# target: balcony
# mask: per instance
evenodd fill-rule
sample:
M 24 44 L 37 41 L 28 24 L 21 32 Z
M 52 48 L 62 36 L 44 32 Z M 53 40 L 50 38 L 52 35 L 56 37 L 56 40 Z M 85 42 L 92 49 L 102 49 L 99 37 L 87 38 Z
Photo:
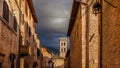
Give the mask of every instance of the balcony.
M 31 52 L 31 47 L 29 46 L 21 46 L 20 51 L 20 55 L 22 56 L 26 56 L 31 55 L 32 51 Z

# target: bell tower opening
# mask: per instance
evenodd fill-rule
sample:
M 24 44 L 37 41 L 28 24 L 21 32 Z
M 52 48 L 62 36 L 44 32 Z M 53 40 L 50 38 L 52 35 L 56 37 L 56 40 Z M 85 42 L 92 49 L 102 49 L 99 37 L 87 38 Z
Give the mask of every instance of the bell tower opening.
M 67 37 L 61 37 L 60 40 L 60 45 L 59 43 L 60 47 L 60 57 L 63 57 L 64 58 L 67 52 Z

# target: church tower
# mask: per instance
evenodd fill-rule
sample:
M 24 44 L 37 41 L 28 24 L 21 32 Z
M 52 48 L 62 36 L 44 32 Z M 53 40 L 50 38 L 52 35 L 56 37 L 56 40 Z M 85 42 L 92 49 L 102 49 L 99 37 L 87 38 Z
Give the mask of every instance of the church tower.
M 65 56 L 67 52 L 67 37 L 61 37 L 60 40 L 60 57 L 65 57 Z

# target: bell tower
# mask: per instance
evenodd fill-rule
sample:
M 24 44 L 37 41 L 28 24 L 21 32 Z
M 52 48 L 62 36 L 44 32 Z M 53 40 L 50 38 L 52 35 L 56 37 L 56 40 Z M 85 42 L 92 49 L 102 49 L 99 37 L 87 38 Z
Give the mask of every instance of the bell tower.
M 67 52 L 67 37 L 61 37 L 60 40 L 60 45 L 59 43 L 60 47 L 60 57 L 65 57 L 65 56 Z

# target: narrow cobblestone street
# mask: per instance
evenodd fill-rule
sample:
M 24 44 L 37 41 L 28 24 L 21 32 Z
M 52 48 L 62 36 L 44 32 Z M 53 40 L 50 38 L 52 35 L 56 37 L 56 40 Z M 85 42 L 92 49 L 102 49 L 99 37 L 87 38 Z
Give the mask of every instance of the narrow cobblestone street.
M 0 68 L 120 68 L 120 0 L 0 0 Z

